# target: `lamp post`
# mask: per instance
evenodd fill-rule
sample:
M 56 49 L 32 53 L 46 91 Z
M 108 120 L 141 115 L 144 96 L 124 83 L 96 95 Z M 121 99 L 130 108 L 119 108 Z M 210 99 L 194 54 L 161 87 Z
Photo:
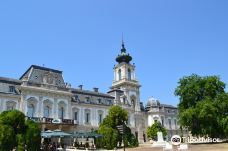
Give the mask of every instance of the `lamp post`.
M 122 133 L 122 137 L 124 150 L 125 151 L 125 144 L 124 137 L 125 129 L 125 125 L 124 121 L 122 121 L 122 125 L 118 125 L 117 128 L 120 133 L 121 135 Z

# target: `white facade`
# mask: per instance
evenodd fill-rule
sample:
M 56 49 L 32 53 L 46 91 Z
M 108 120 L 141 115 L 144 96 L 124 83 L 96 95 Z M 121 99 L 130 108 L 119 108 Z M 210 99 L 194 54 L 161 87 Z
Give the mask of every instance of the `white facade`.
M 75 131 L 89 131 L 92 129 L 97 129 L 104 118 L 107 116 L 110 106 L 114 105 L 118 105 L 127 110 L 129 116 L 128 121 L 128 125 L 141 143 L 145 140 L 146 128 L 152 125 L 156 120 L 159 121 L 172 133 L 178 129 L 176 116 L 177 110 L 174 106 L 162 105 L 158 102 L 154 105 L 154 101 L 149 100 L 145 109 L 140 102 L 140 85 L 136 78 L 135 70 L 135 65 L 130 63 L 132 57 L 126 53 L 126 50 L 122 44 L 121 54 L 116 59 L 117 63 L 114 68 L 114 79 L 110 91 L 107 93 L 100 93 L 96 87 L 93 91 L 83 90 L 82 85 L 77 88 L 71 88 L 70 85 L 65 83 L 62 75 L 62 71 L 33 65 L 23 74 L 19 80 L 0 77 L 0 112 L 7 110 L 16 109 L 22 111 L 27 117 L 39 122 L 42 126 L 42 130 L 49 129 L 61 129 L 68 132 Z
M 171 105 L 162 104 L 161 105 L 159 100 L 154 98 L 149 98 L 149 99 L 146 105 L 146 109 L 148 125 L 149 126 L 153 125 L 155 122 L 156 121 L 161 123 L 168 131 L 168 138 L 170 138 L 173 136 L 171 135 L 178 134 L 179 132 L 179 128 L 180 128 L 177 122 L 177 108 Z

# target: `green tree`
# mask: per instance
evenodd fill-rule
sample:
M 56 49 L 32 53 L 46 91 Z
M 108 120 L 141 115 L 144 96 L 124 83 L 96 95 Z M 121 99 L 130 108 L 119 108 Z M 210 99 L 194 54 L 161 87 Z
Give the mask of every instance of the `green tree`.
M 14 131 L 12 127 L 7 125 L 1 124 L 0 122 L 0 151 L 9 151 L 13 149 L 15 145 L 16 144 Z
M 41 135 L 40 128 L 38 124 L 31 120 L 27 120 L 26 123 L 26 134 L 25 138 L 27 147 L 27 151 L 36 151 L 40 150 L 41 139 Z
M 25 115 L 21 112 L 17 110 L 12 110 L 10 111 L 5 111 L 1 113 L 0 120 L 0 122 L 1 124 L 10 125 L 14 130 L 16 136 L 18 133 L 25 133 L 26 129 L 25 122 Z
M 136 137 L 131 133 L 131 129 L 129 127 L 125 126 L 124 135 L 124 142 L 126 147 L 134 147 L 138 146 L 138 141 Z M 119 139 L 122 140 L 122 139 L 123 138 Z
M 16 135 L 17 145 L 17 151 L 25 151 L 25 136 L 22 134 L 18 134 Z
M 147 137 L 152 139 L 153 140 L 157 140 L 157 132 L 160 132 L 158 131 L 162 132 L 164 138 L 167 134 L 167 130 L 162 126 L 160 122 L 155 121 L 155 123 L 149 127 L 147 129 Z
M 21 112 L 17 110 L 13 110 L 9 111 L 5 111 L 0 114 L 0 150 L 9 151 L 13 149 L 11 148 L 17 148 L 18 151 L 24 151 L 26 146 L 28 147 L 27 150 L 33 150 L 35 151 L 40 149 L 40 130 L 38 124 L 34 122 L 29 120 L 25 122 L 25 115 Z
M 104 126 L 100 126 L 98 131 L 102 136 L 103 134 L 103 138 L 101 140 L 101 148 L 102 146 L 105 147 L 107 149 L 112 149 L 117 146 L 118 138 L 118 134 L 117 130 L 107 126 L 108 125 L 102 125 Z
M 218 76 L 207 76 L 203 77 L 193 74 L 193 75 L 181 78 L 178 83 L 179 84 L 175 91 L 175 95 L 180 97 L 179 98 L 180 101 L 178 105 L 179 114 L 178 112 L 179 121 L 180 125 L 186 128 L 191 131 L 192 135 L 197 136 L 221 137 L 225 137 L 225 132 L 227 121 L 228 106 L 226 104 L 228 100 L 227 94 L 225 92 L 225 83 L 220 80 Z
M 122 141 L 122 134 L 117 130 L 117 126 L 120 125 L 122 125 L 126 123 L 128 119 L 128 112 L 120 107 L 121 106 L 111 106 L 109 110 L 109 114 L 105 117 L 103 121 L 100 125 L 98 131 L 98 133 L 104 135 L 102 136 L 104 137 L 99 140 L 103 143 L 98 144 L 101 145 L 108 149 L 112 149 L 117 146 L 118 142 L 119 142 L 120 145 Z M 131 134 L 131 130 L 125 125 L 126 132 L 123 134 L 125 135 L 124 140 L 126 146 L 137 146 L 137 141 L 133 134 Z M 99 142 L 98 140 L 97 142 Z
M 227 139 L 228 133 L 228 93 L 225 93 L 218 95 L 215 101 L 215 106 L 217 110 L 217 117 L 216 115 L 218 123 L 220 129 L 218 131 L 217 129 L 218 136 L 220 133 L 220 138 L 226 137 Z

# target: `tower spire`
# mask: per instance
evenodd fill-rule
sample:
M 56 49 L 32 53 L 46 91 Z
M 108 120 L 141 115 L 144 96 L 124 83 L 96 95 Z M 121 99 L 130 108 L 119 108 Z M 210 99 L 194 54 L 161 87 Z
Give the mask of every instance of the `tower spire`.
M 132 59 L 132 58 L 128 53 L 127 55 L 126 50 L 124 44 L 123 35 L 122 33 L 122 42 L 121 46 L 122 44 L 121 53 L 117 56 L 116 61 L 119 63 L 124 62 L 129 63 Z
M 123 32 L 122 35 L 122 46 L 121 51 L 122 53 L 126 53 L 126 50 L 124 44 Z
M 122 35 L 122 48 L 124 48 L 124 43 L 123 32 Z

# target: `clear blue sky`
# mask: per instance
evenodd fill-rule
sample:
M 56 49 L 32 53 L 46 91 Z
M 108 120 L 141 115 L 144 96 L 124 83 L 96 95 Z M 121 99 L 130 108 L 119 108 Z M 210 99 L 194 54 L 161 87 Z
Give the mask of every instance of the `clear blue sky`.
M 0 1 L 0 50 L 1 54 L 0 65 L 0 76 L 15 78 L 19 78 L 31 64 L 41 65 L 63 71 L 64 77 L 66 82 L 70 82 L 75 88 L 80 84 L 84 85 L 86 89 L 91 89 L 95 86 L 104 92 L 108 91 L 113 79 L 113 67 L 115 63 L 115 58 L 118 54 L 120 49 L 122 33 L 124 33 L 124 39 L 127 50 L 133 57 L 133 61 L 136 65 L 137 77 L 141 85 L 141 101 L 145 102 L 148 98 L 152 96 L 161 100 L 161 102 L 176 105 L 179 99 L 173 94 L 179 78 L 194 73 L 202 75 L 219 75 L 224 82 L 228 84 L 228 0 L 222 0 L 155 0 L 69 0 L 65 1 L 53 0 L 26 1 L 20 0 L 14 1 Z

